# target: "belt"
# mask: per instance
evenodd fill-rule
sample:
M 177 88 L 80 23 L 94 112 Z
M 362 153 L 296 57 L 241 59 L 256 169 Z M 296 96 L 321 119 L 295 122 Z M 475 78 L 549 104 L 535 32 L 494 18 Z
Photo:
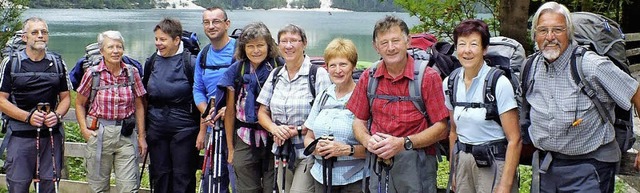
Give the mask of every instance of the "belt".
M 100 118 L 99 119 L 99 123 L 105 125 L 109 125 L 122 126 L 124 121 L 124 120 L 120 119 L 122 120 L 108 120 Z
M 482 144 L 483 145 L 491 146 L 490 147 L 494 154 L 498 155 L 507 153 L 506 152 L 506 140 L 499 140 L 497 141 L 493 141 Z M 474 147 L 480 145 L 474 145 L 466 144 L 458 141 L 457 145 L 459 150 L 464 152 L 466 153 L 470 153 L 472 152 Z

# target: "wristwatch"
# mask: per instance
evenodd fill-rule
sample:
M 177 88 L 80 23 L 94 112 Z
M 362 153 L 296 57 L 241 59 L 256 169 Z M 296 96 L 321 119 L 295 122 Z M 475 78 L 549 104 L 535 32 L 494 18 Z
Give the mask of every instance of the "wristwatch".
M 353 156 L 355 152 L 355 150 L 354 145 L 350 145 L 350 152 L 348 156 Z
M 405 150 L 412 150 L 413 148 L 413 143 L 407 135 L 405 138 L 404 136 L 404 146 Z

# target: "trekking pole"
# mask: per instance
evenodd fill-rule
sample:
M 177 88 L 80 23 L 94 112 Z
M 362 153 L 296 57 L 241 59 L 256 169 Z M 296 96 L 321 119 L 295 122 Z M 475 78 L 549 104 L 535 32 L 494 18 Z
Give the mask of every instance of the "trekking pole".
M 143 157 L 143 163 L 142 168 L 140 174 L 140 182 L 139 182 L 140 184 L 143 177 L 144 172 L 147 161 L 147 157 L 149 153 L 148 150 Z M 153 188 L 150 183 L 150 192 L 153 192 L 152 189 Z M 150 181 L 151 183 L 151 180 Z
M 217 134 L 216 145 L 217 154 L 216 152 L 217 159 L 214 161 L 217 161 L 216 166 L 217 170 L 215 171 L 216 173 L 216 181 L 215 179 L 216 185 L 216 193 L 220 193 L 221 192 L 221 188 L 222 168 L 222 161 L 226 161 L 227 160 L 222 160 L 222 136 L 222 127 L 220 126 L 221 122 L 220 121 L 216 121 L 215 128 Z
M 327 187 L 327 193 L 331 193 L 332 191 L 332 177 L 333 171 L 332 173 L 333 168 L 333 164 L 335 159 L 337 158 L 333 157 L 331 159 L 330 157 L 328 161 L 327 159 L 328 165 L 328 166 L 326 169 L 328 174 L 327 179 L 328 182 Z M 325 138 L 330 141 L 334 141 L 335 137 L 334 138 L 333 134 L 329 134 L 329 136 Z
M 34 182 L 36 193 L 39 193 L 40 191 L 40 133 L 42 125 L 35 130 L 37 131 L 36 138 L 36 153 L 37 157 L 36 162 L 36 177 L 34 180 Z M 39 112 L 42 111 L 43 107 L 44 107 L 44 103 L 38 103 L 36 108 Z
M 289 148 L 290 144 L 291 146 L 291 142 L 288 138 L 284 143 L 282 147 L 282 154 L 281 158 L 282 162 L 282 186 L 281 188 L 282 192 L 286 192 L 286 170 L 288 166 Z
M 54 187 L 55 193 L 59 193 L 59 181 L 56 169 L 55 149 L 54 138 L 53 134 L 52 127 L 48 127 L 48 130 L 50 134 L 51 151 L 51 155 L 53 168 L 53 176 L 52 180 L 54 184 Z M 44 111 L 47 116 L 51 111 L 51 105 L 48 103 L 43 103 L 42 106 L 44 109 Z M 39 111 L 43 110 L 41 107 Z
M 281 150 L 282 152 L 281 146 L 278 146 L 274 154 L 274 169 L 275 169 L 274 173 L 274 177 L 273 188 L 272 193 L 277 193 L 278 191 L 277 181 L 277 177 L 280 167 L 279 168 L 280 163 L 279 159 L 281 158 Z

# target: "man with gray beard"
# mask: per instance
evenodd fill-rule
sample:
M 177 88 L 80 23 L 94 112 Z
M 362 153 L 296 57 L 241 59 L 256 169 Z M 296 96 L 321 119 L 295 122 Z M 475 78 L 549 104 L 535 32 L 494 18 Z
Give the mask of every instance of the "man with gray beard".
M 535 14 L 533 20 L 532 37 L 541 53 L 532 58 L 533 62 L 522 72 L 524 108 L 522 116 L 523 120 L 530 120 L 529 135 L 534 146 L 538 149 L 533 157 L 533 170 L 532 192 L 614 192 L 614 184 L 616 165 L 620 160 L 621 153 L 615 138 L 613 125 L 601 117 L 595 103 L 584 93 L 571 76 L 571 60 L 582 50 L 574 39 L 574 30 L 570 13 L 565 6 L 554 2 L 549 2 L 542 5 Z M 614 105 L 627 109 L 633 106 L 640 109 L 640 98 L 638 82 L 621 70 L 610 60 L 591 51 L 587 51 L 582 56 L 582 68 L 576 67 L 584 73 L 583 80 L 590 84 L 603 107 L 609 111 L 609 116 L 613 116 Z M 636 158 L 636 167 L 640 161 Z

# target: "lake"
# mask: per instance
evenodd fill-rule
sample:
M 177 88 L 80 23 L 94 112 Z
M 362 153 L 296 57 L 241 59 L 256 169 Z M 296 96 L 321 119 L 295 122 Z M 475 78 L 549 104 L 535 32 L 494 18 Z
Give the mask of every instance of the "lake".
M 210 41 L 204 35 L 201 23 L 202 11 L 198 10 L 155 9 L 141 10 L 69 9 L 28 9 L 21 15 L 25 19 L 32 16 L 39 16 L 47 21 L 50 33 L 49 49 L 62 55 L 69 68 L 71 68 L 77 59 L 82 56 L 86 45 L 95 42 L 98 33 L 108 30 L 116 30 L 121 32 L 125 39 L 125 54 L 130 56 L 142 62 L 155 51 L 153 27 L 164 17 L 171 17 L 178 18 L 182 23 L 184 29 L 197 33 L 202 47 Z M 262 21 L 269 27 L 274 38 L 280 28 L 290 23 L 298 25 L 305 29 L 308 39 L 306 51 L 309 56 L 322 56 L 325 47 L 334 38 L 341 37 L 353 40 L 357 47 L 359 55 L 359 60 L 374 61 L 380 57 L 371 46 L 373 27 L 376 21 L 387 15 L 392 14 L 403 18 L 410 27 L 419 23 L 418 19 L 406 13 L 360 12 L 295 11 L 279 10 L 235 10 L 227 12 L 231 23 L 229 33 L 236 28 L 241 28 L 251 22 Z

